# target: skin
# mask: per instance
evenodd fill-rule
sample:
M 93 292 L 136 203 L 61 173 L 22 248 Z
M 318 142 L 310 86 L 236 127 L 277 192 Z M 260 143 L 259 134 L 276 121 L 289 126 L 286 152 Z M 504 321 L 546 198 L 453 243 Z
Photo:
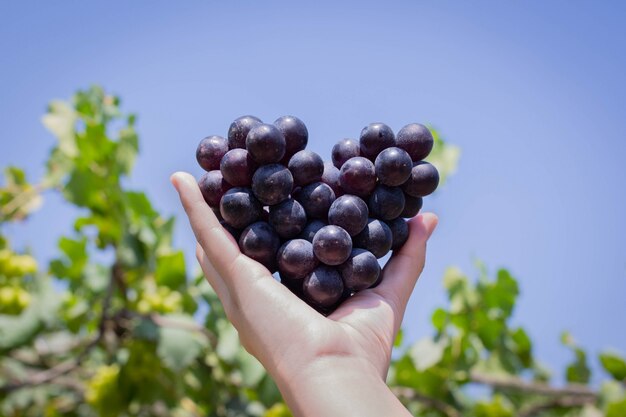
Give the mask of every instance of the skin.
M 258 359 L 274 380 L 295 417 L 340 416 L 407 416 L 411 415 L 386 385 L 385 381 L 390 364 L 392 345 L 401 324 L 410 295 L 424 266 L 426 243 L 436 226 L 438 219 L 433 213 L 423 213 L 409 221 L 409 239 L 402 249 L 392 257 L 383 270 L 384 280 L 378 287 L 360 292 L 345 302 L 329 317 L 321 316 L 274 279 L 266 268 L 241 253 L 235 241 L 222 227 L 210 208 L 205 202 L 194 178 L 187 173 L 175 173 L 170 179 L 178 192 L 198 242 L 196 255 L 207 279 L 223 303 L 227 316 L 236 328 L 244 348 Z

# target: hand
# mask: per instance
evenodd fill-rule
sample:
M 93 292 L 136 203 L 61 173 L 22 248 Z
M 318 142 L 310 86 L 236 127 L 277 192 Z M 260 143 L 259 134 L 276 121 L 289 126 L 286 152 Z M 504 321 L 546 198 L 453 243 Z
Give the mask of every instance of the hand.
M 403 413 L 408 413 L 395 397 L 389 398 L 390 392 L 384 383 L 390 363 L 393 342 L 398 331 L 411 293 L 424 265 L 426 242 L 437 225 L 437 217 L 429 213 L 422 214 L 409 221 L 410 230 L 409 239 L 400 251 L 394 254 L 383 270 L 384 279 L 378 287 L 362 291 L 341 304 L 339 308 L 326 318 L 294 295 L 284 286 L 274 279 L 265 267 L 242 254 L 232 236 L 222 228 L 218 220 L 203 198 L 194 178 L 187 173 L 175 173 L 171 179 L 178 193 L 198 242 L 196 255 L 207 279 L 222 302 L 228 317 L 238 331 L 242 345 L 261 362 L 274 379 L 294 414 L 299 416 L 330 415 L 397 415 L 401 407 Z M 356 395 L 364 409 L 358 410 L 350 399 L 351 394 Z M 342 397 L 351 405 L 340 404 Z M 337 410 L 345 405 L 344 413 Z M 320 403 L 320 396 L 324 396 L 326 400 Z M 337 396 L 337 401 L 327 401 Z

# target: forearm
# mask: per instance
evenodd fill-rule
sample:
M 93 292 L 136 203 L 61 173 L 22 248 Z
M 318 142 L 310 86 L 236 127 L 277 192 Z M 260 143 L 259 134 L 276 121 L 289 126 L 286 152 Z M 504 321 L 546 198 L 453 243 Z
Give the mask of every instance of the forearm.
M 287 404 L 292 411 L 295 417 L 343 416 L 373 417 L 388 416 L 393 417 L 410 416 L 409 412 L 393 394 L 383 379 L 374 369 L 358 359 L 345 357 L 328 357 L 319 359 L 294 375 L 279 375 L 276 379 L 279 388 Z

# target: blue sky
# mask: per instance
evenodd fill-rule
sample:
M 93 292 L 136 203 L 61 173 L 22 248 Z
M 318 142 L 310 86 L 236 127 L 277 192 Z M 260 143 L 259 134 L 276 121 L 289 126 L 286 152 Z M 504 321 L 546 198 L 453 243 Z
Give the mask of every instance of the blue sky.
M 626 8 L 618 2 L 566 1 L 540 2 L 392 2 L 383 8 L 380 2 L 315 2 L 304 7 L 290 2 L 200 2 L 135 1 L 131 2 L 3 2 L 0 6 L 0 166 L 12 164 L 26 168 L 31 179 L 39 178 L 53 139 L 38 122 L 50 98 L 69 98 L 75 89 L 97 83 L 122 96 L 124 110 L 138 112 L 142 149 L 130 186 L 146 190 L 161 211 L 181 217 L 182 211 L 167 178 L 173 171 L 182 169 L 200 175 L 193 156 L 198 140 L 209 134 L 225 134 L 231 120 L 243 114 L 254 114 L 269 122 L 284 114 L 295 114 L 307 123 L 310 134 L 309 147 L 327 158 L 337 139 L 356 136 L 367 122 L 382 121 L 397 129 L 410 122 L 427 122 L 437 127 L 446 139 L 463 150 L 458 173 L 437 195 L 427 199 L 424 207 L 440 215 L 440 226 L 429 245 L 428 264 L 410 304 L 404 324 L 410 341 L 430 332 L 429 314 L 445 301 L 440 277 L 447 265 L 458 265 L 473 275 L 473 258 L 481 258 L 492 271 L 504 265 L 520 280 L 522 293 L 514 321 L 525 326 L 535 341 L 536 356 L 558 371 L 571 357 L 558 341 L 561 330 L 568 329 L 591 353 L 610 346 L 626 352 L 626 232 L 626 175 L 623 162 L 626 157 L 626 28 L 621 21 Z M 48 193 L 44 210 L 27 222 L 4 230 L 21 246 L 30 245 L 40 260 L 50 259 L 58 236 L 69 231 L 75 211 L 56 196 Z M 176 243 L 193 258 L 194 240 L 182 216 L 176 231 Z

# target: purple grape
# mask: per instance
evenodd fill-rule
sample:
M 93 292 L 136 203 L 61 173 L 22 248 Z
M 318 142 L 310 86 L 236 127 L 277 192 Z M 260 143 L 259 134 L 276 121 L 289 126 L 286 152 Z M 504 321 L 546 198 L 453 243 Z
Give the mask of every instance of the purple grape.
M 268 270 L 272 271 L 276 270 L 276 254 L 280 245 L 280 238 L 269 224 L 265 222 L 255 222 L 244 229 L 241 234 L 239 240 L 239 246 L 243 254 L 251 258 L 265 266 Z
M 245 149 L 236 148 L 227 152 L 222 159 L 220 166 L 220 170 L 225 180 L 235 187 L 248 187 L 251 185 L 252 177 L 257 168 L 257 164 Z
M 332 225 L 328 225 L 320 229 L 315 235 L 312 243 L 315 256 L 323 263 L 327 265 L 338 265 L 346 261 L 350 254 L 352 249 L 352 240 L 350 236 L 345 230 L 340 227 Z
M 355 236 L 353 240 L 355 247 L 365 249 L 371 252 L 376 258 L 380 258 L 386 255 L 391 250 L 393 236 L 390 228 L 385 223 L 380 220 L 370 218 L 367 225 L 362 232 Z
M 349 235 L 353 236 L 361 232 L 367 224 L 368 220 L 368 206 L 360 197 L 346 194 L 336 199 L 331 206 L 328 213 L 329 224 L 339 226 L 348 232 Z
M 301 120 L 294 116 L 282 116 L 275 121 L 274 124 L 283 135 L 286 142 L 286 148 L 283 160 L 283 164 L 286 165 L 291 157 L 298 152 L 305 149 L 308 142 L 308 131 L 305 124 Z
M 307 224 L 307 219 L 305 210 L 298 201 L 292 199 L 288 199 L 279 204 L 271 207 L 270 206 L 269 222 L 274 228 L 278 234 L 283 239 L 292 239 L 299 235 L 303 230 Z
M 246 188 L 232 188 L 224 194 L 220 202 L 220 212 L 225 222 L 231 226 L 238 229 L 243 229 L 258 219 L 262 210 L 262 206 L 254 196 L 251 190 Z
M 318 266 L 319 262 L 313 252 L 313 247 L 311 242 L 301 239 L 294 239 L 286 242 L 278 249 L 277 257 L 278 269 L 282 277 L 290 279 L 302 279 L 312 272 Z
M 410 195 L 405 193 L 405 204 L 404 209 L 401 214 L 401 217 L 407 218 L 411 218 L 417 215 L 422 207 L 423 203 L 423 199 L 420 197 L 414 197 Z
M 375 256 L 370 252 L 365 249 L 353 249 L 348 260 L 339 266 L 339 270 L 343 280 L 344 286 L 350 290 L 354 291 L 358 291 L 366 289 L 372 285 L 378 278 L 381 272 L 380 266 Z
M 329 208 L 335 199 L 334 193 L 329 185 L 319 182 L 310 184 L 309 184 L 294 191 L 294 198 L 301 203 L 305 210 L 308 217 L 315 218 L 326 219 Z
M 320 265 L 311 273 L 305 277 L 303 285 L 303 290 L 306 300 L 313 304 L 315 307 L 328 308 L 335 306 L 342 296 L 344 291 L 343 282 L 339 273 L 333 268 L 324 265 Z
M 360 145 L 358 141 L 354 139 L 346 138 L 341 140 L 333 146 L 331 154 L 333 164 L 337 169 L 341 169 L 342 165 L 349 159 L 355 157 L 360 156 Z
M 212 211 L 216 217 L 219 221 L 223 221 L 223 218 L 220 211 L 219 205 L 219 203 L 217 207 L 210 207 Z
M 221 160 L 229 149 L 227 140 L 223 137 L 214 135 L 205 138 L 201 140 L 197 148 L 196 154 L 196 158 L 200 166 L 206 171 L 210 171 L 219 169 Z
M 383 185 L 378 185 L 370 196 L 368 203 L 369 212 L 371 216 L 383 220 L 390 220 L 400 216 L 404 209 L 405 201 L 404 193 L 400 188 Z
M 425 161 L 421 161 L 415 163 L 412 169 L 410 178 L 403 185 L 404 192 L 414 197 L 421 197 L 429 195 L 437 188 L 439 181 L 439 174 L 436 168 L 431 164 Z
M 372 123 L 362 129 L 360 136 L 360 155 L 374 161 L 380 152 L 387 148 L 395 146 L 395 137 L 391 128 L 383 123 Z
M 324 162 L 324 170 L 320 181 L 330 186 L 334 193 L 337 198 L 344 194 L 339 181 L 340 171 L 330 162 Z
M 256 171 L 252 179 L 252 189 L 256 197 L 265 205 L 276 205 L 288 198 L 293 188 L 293 178 L 291 172 L 286 168 L 279 164 L 263 165 Z
M 322 158 L 317 154 L 308 150 L 302 150 L 295 153 L 288 162 L 288 167 L 293 176 L 294 184 L 297 186 L 303 186 L 315 182 L 319 182 L 324 171 L 324 164 Z
M 328 224 L 324 222 L 319 220 L 313 220 L 306 225 L 299 237 L 308 241 L 312 243 L 315 235 L 320 229 Z
M 251 129 L 246 139 L 246 148 L 255 161 L 261 165 L 268 164 L 272 164 L 280 162 L 285 153 L 286 145 L 285 138 L 278 128 L 273 125 L 267 124 L 259 124 Z
M 369 160 L 363 157 L 353 157 L 344 163 L 340 171 L 340 184 L 345 193 L 356 195 L 360 197 L 367 197 L 374 189 L 376 185 L 376 176 L 374 164 Z
M 390 186 L 398 186 L 404 183 L 409 178 L 413 164 L 411 158 L 407 152 L 397 147 L 392 147 L 384 150 L 376 157 L 375 164 L 376 174 L 382 184 Z
M 405 125 L 398 133 L 396 139 L 396 146 L 405 150 L 411 157 L 412 161 L 416 162 L 422 160 L 428 156 L 432 149 L 434 142 L 433 137 L 429 129 L 424 125 L 416 123 Z
M 237 118 L 230 126 L 228 132 L 228 144 L 230 149 L 241 148 L 246 148 L 246 139 L 249 132 L 252 129 L 263 122 L 255 116 L 248 115 Z
M 392 244 L 391 249 L 394 250 L 400 249 L 406 242 L 409 236 L 409 226 L 405 219 L 399 217 L 387 222 L 386 223 L 391 231 L 392 235 Z
M 233 237 L 236 242 L 238 242 L 242 231 L 231 226 L 223 220 L 220 220 L 220 223 L 225 230 Z
M 215 170 L 204 173 L 198 181 L 198 185 L 205 200 L 209 206 L 213 208 L 218 207 L 222 197 L 228 190 L 232 188 L 232 185 L 225 181 L 220 170 Z

